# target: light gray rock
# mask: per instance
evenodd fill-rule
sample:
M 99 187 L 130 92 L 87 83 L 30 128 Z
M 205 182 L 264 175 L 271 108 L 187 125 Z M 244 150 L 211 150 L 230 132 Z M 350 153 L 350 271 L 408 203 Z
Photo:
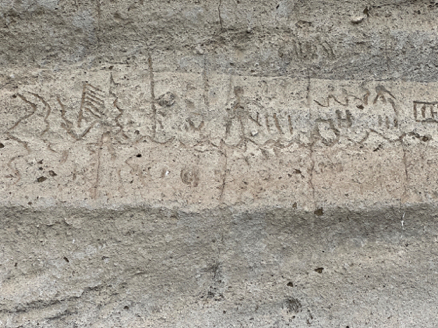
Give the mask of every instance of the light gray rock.
M 238 0 L 197 1 L 99 1 L 68 0 L 0 1 L 0 325 L 4 327 L 438 327 L 437 295 L 438 187 L 438 87 L 437 26 L 438 3 L 431 1 L 260 1 Z

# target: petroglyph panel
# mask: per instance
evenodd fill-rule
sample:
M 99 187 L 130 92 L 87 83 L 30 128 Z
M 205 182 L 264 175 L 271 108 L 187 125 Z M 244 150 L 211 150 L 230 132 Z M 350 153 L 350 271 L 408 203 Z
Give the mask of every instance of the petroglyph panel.
M 4 169 L 0 178 L 3 200 L 18 201 L 16 194 L 24 195 L 20 203 L 32 205 L 44 196 L 45 202 L 128 203 L 134 199 L 136 203 L 165 202 L 183 204 L 279 204 L 289 202 L 308 210 L 320 203 L 373 199 L 373 189 L 378 181 L 385 194 L 381 199 L 403 199 L 408 202 L 409 169 L 401 169 L 413 154 L 411 138 L 426 147 L 436 147 L 437 111 L 436 84 L 364 81 L 303 80 L 281 77 L 264 78 L 209 73 L 207 69 L 198 73 L 176 73 L 154 72 L 154 59 L 150 57 L 144 66 L 113 65 L 97 70 L 47 75 L 38 83 L 30 83 L 11 90 L 3 90 L 1 96 L 1 164 Z M 28 195 L 42 195 L 32 200 L 20 190 L 26 190 Z

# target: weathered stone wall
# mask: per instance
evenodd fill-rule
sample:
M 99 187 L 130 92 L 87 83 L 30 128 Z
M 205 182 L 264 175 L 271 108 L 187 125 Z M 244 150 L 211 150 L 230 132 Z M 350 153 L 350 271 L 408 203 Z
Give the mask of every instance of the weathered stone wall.
M 437 327 L 436 253 L 434 249 L 437 239 L 438 42 L 436 20 L 438 4 L 433 1 L 234 1 L 84 1 L 78 0 L 0 1 L 0 271 L 0 327 L 346 327 Z

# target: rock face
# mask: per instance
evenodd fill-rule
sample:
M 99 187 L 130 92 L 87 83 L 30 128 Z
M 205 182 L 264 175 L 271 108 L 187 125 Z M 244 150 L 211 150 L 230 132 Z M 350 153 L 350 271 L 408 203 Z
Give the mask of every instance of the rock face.
M 0 327 L 438 327 L 438 224 L 438 42 L 436 21 L 438 5 L 435 1 L 318 1 L 286 0 L 148 1 L 140 0 L 118 1 L 52 0 L 0 1 Z

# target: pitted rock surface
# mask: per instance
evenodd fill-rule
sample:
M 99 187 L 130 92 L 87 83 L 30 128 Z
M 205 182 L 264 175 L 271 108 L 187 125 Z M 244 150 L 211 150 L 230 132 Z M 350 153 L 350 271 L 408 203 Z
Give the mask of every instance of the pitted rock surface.
M 434 327 L 438 326 L 437 252 L 438 154 L 438 42 L 436 20 L 438 4 L 433 1 L 260 1 L 238 0 L 196 1 L 110 1 L 58 0 L 14 1 L 0 0 L 0 319 L 0 327 Z

